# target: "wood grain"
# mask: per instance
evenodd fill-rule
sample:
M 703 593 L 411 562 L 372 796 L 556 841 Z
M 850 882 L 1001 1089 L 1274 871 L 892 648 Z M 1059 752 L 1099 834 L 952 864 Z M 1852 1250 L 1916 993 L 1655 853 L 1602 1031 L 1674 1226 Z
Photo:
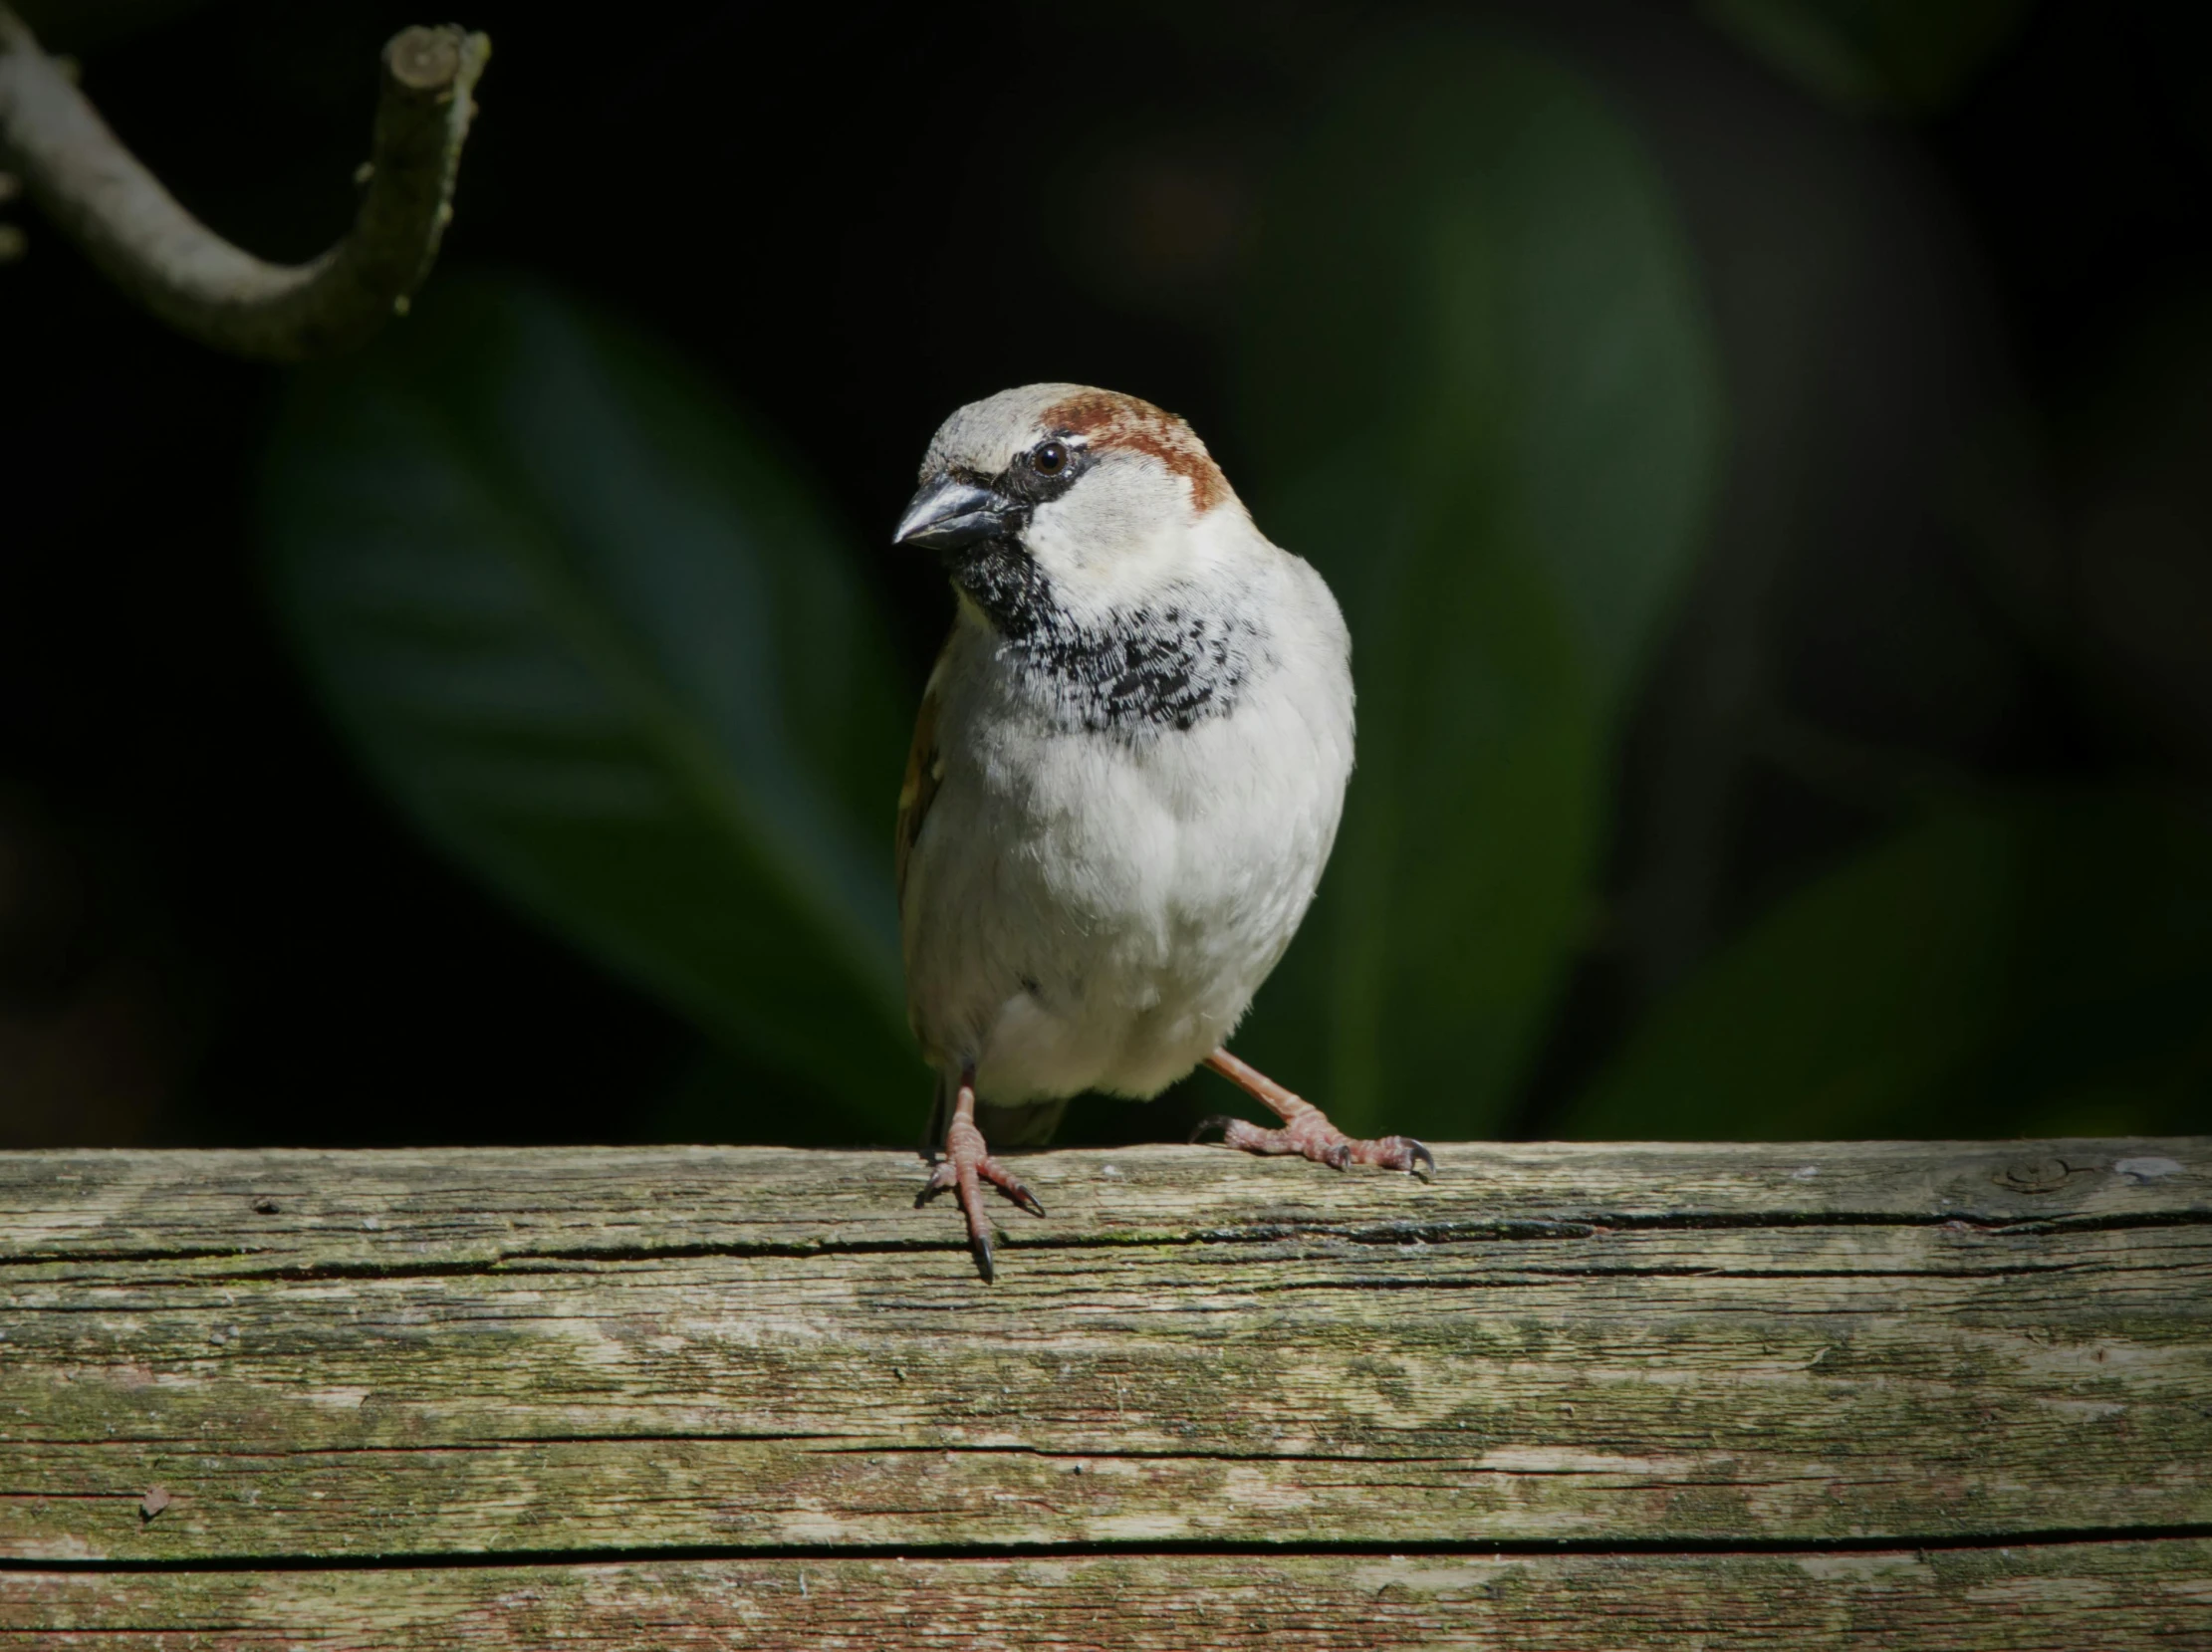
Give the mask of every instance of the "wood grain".
M 806 1643 L 832 1645 L 893 1599 L 926 1599 L 936 1645 L 970 1619 L 1018 1645 L 1184 1645 L 1169 1634 L 1085 1640 L 1081 1616 L 1124 1583 L 1170 1618 L 1206 1640 L 1308 1622 L 1323 1644 L 1731 1644 L 2041 1645 L 2163 1645 L 2212 1595 L 2212 1141 L 1444 1148 L 1436 1184 L 1180 1147 L 1035 1154 L 1021 1168 L 1053 1215 L 1008 1214 L 999 1285 L 977 1282 L 949 1216 L 909 1208 L 920 1166 L 899 1153 L 711 1149 L 330 1153 L 61 1153 L 0 1156 L 0 1640 L 83 1619 L 110 1647 L 166 1622 L 171 1645 L 261 1645 L 253 1601 L 299 1598 L 286 1645 L 427 1645 L 535 1590 L 585 1644 L 779 1644 L 727 1637 L 804 1568 L 850 1596 Z M 2004 1599 L 2049 1605 L 2045 1639 L 1943 1638 Z M 1577 1602 L 1645 1626 L 1623 1640 L 1562 1638 Z M 621 1640 L 646 1598 L 671 1600 L 667 1640 Z M 2086 1642 L 2059 1631 L 2118 1602 L 2137 1615 Z M 430 1627 L 367 1628 L 385 1591 Z M 1402 1586 L 1403 1614 L 1356 1605 Z
M 1897 1652 L 2202 1652 L 2212 1647 L 2212 1542 L 2078 1543 L 2000 1550 L 1733 1556 L 1034 1558 L 949 1561 L 734 1561 L 399 1570 L 98 1576 L 39 1573 L 0 1578 L 0 1652 L 97 1646 L 104 1652 L 382 1652 L 394 1648 L 689 1652 L 974 1648 L 990 1652 L 1143 1647 L 1161 1652 L 1412 1648 L 1489 1652 L 1607 1652 L 1651 1646 L 1698 1652 L 1808 1652 L 1841 1647 Z

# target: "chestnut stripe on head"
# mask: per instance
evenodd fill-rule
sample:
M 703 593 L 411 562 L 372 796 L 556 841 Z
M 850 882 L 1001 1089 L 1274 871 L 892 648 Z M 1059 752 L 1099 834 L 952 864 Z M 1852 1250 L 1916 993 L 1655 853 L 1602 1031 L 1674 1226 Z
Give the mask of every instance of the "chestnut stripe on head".
M 1118 449 L 1146 454 L 1188 482 L 1194 510 L 1202 516 L 1230 497 L 1228 482 L 1197 436 L 1182 419 L 1134 396 L 1100 390 L 1086 390 L 1051 405 L 1043 416 L 1047 428 L 1083 438 L 1094 451 Z

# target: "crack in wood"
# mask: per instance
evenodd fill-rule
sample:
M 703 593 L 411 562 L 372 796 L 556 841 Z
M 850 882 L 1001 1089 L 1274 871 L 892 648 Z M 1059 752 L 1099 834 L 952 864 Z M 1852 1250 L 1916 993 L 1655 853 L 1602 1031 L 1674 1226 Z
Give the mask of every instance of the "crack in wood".
M 1345 1225 L 1328 1221 L 1211 1227 L 1186 1233 L 1061 1234 L 1026 1229 L 1004 1236 L 1010 1248 L 1040 1252 L 1276 1245 L 1302 1241 L 1382 1247 L 1533 1243 L 1582 1240 L 1616 1232 L 1635 1233 L 1954 1228 L 2000 1238 L 2212 1227 L 2212 1209 L 2090 1215 L 2033 1220 L 1955 1213 L 1611 1213 L 1591 1220 L 1550 1223 L 1469 1221 Z M 523 1249 L 479 1259 L 413 1263 L 370 1260 L 290 1263 L 181 1276 L 178 1283 L 473 1278 L 566 1270 L 533 1265 L 570 1262 L 616 1265 L 670 1261 L 939 1254 L 966 1248 L 954 1239 L 822 1240 L 766 1241 Z M 0 1267 L 219 1261 L 268 1252 L 225 1248 L 181 1248 L 174 1250 L 20 1252 L 0 1256 Z M 1925 1270 L 1911 1277 L 1974 1277 L 1974 1271 Z M 1595 1277 L 1607 1269 L 1565 1271 Z
M 705 1152 L 0 1157 L 0 1650 L 104 1623 L 219 1623 L 263 1613 L 236 1646 L 279 1647 L 298 1615 L 383 1602 L 409 1619 L 345 1621 L 346 1644 L 536 1646 L 580 1623 L 579 1651 L 614 1652 L 665 1617 L 679 1645 L 1102 1644 L 1082 1613 L 1117 1609 L 1125 1586 L 1158 1623 L 1238 1598 L 1235 1635 L 1192 1620 L 1157 1645 L 1390 1646 L 1397 1601 L 1432 1626 L 1420 1644 L 1595 1646 L 1581 1622 L 1591 1586 L 1695 1638 L 1712 1602 L 1737 1599 L 1768 1645 L 1827 1646 L 1806 1624 L 1987 1623 L 2016 1600 L 2070 1602 L 2044 1638 L 1865 1639 L 1899 1647 L 2105 1645 L 2103 1601 L 2149 1635 L 2212 1589 L 2212 1143 L 1960 1147 L 1445 1148 L 1446 1179 L 1427 1188 L 1164 1150 L 1034 1159 L 1054 1222 L 1012 1225 L 999 1287 L 975 1282 L 956 1229 L 905 1212 L 887 1156 Z M 988 1566 L 957 1584 L 998 1629 L 926 1614 L 938 1587 L 913 1566 Z M 2070 1165 L 2063 1189 L 2005 1187 L 1994 1173 L 2042 1154 Z M 807 1573 L 844 1628 L 784 1633 Z M 140 1518 L 147 1487 L 174 1499 L 156 1521 Z M 2146 1180 L 2116 1170 L 2142 1161 L 2181 1167 Z M 1002 1607 L 1062 1626 L 1031 1635 Z
M 88 1560 L 0 1557 L 0 1573 L 169 1574 L 422 1570 L 502 1570 L 534 1566 L 650 1564 L 680 1561 L 1100 1559 L 1123 1556 L 1249 1557 L 1283 1559 L 1335 1556 L 1472 1558 L 1571 1555 L 1602 1557 L 1793 1556 L 1959 1553 L 1992 1550 L 2212 1539 L 2212 1522 L 2185 1525 L 1890 1534 L 1823 1539 L 1708 1539 L 1530 1538 L 1465 1541 L 1292 1541 L 1175 1539 L 1086 1540 L 1051 1542 L 852 1544 L 700 1544 L 450 1552 L 444 1551 L 305 1556 L 281 1553 L 167 1559 Z

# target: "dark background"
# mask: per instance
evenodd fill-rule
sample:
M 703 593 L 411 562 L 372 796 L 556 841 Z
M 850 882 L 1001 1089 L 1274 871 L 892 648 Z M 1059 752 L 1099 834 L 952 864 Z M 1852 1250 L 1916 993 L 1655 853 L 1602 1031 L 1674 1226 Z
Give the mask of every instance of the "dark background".
M 1927 41 L 1875 6 L 1855 81 L 1794 59 L 1727 7 L 1559 5 L 1474 13 L 1582 69 L 1643 138 L 1685 224 L 1731 397 L 1730 454 L 1706 556 L 1622 740 L 1600 923 L 1551 1014 L 1539 1058 L 1495 1130 L 1527 1137 L 1575 1127 L 1568 1102 L 1641 1018 L 1756 915 L 1905 819 L 1931 790 L 2129 785 L 2202 811 L 2212 747 L 2212 13 L 2138 0 L 1974 7 L 1962 39 Z M 326 723 L 269 616 L 250 502 L 282 375 L 206 354 L 134 313 L 20 203 L 29 256 L 0 273 L 0 1144 L 538 1142 L 695 1136 L 805 1140 L 838 1133 L 769 1084 L 718 1121 L 684 1100 L 702 1044 L 687 1023 L 521 916 L 417 838 Z M 948 608 L 936 576 L 882 548 L 930 431 L 951 406 L 1007 384 L 1051 376 L 1124 386 L 1188 415 L 1235 479 L 1251 464 L 1229 381 L 1237 283 L 1273 160 L 1311 121 L 1344 58 L 1410 15 L 1387 7 L 1132 5 L 1083 8 L 672 5 L 582 24 L 543 7 L 484 4 L 463 19 L 496 41 L 442 265 L 536 272 L 671 341 L 796 457 L 889 594 L 904 678 L 917 691 Z M 266 257 L 308 257 L 344 230 L 373 103 L 375 51 L 412 9 L 334 1 L 127 8 L 33 13 L 122 136 L 210 224 Z M 1868 1113 L 1866 1129 L 2206 1128 L 2212 1112 L 2200 1065 L 2111 1107 L 2034 1116 L 1988 1098 L 1952 1117 Z M 1174 1134 L 1181 1101 L 1158 1113 L 1096 1103 L 1072 1121 L 1078 1140 Z M 2185 983 L 2158 1037 L 2205 1043 L 2205 998 Z M 2093 905 L 2117 868 L 2092 857 L 2066 873 Z M 1605 1133 L 1675 1133 L 1672 1120 L 1627 1118 Z

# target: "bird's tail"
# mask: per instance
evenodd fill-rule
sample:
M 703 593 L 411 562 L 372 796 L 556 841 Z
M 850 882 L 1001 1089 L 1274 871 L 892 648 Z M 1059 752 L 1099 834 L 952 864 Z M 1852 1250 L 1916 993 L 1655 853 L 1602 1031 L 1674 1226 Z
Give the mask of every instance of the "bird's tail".
M 1041 1147 L 1048 1144 L 1058 1128 L 1070 1102 L 1065 1098 L 1004 1106 L 978 1102 L 978 1122 L 987 1140 L 995 1147 Z

